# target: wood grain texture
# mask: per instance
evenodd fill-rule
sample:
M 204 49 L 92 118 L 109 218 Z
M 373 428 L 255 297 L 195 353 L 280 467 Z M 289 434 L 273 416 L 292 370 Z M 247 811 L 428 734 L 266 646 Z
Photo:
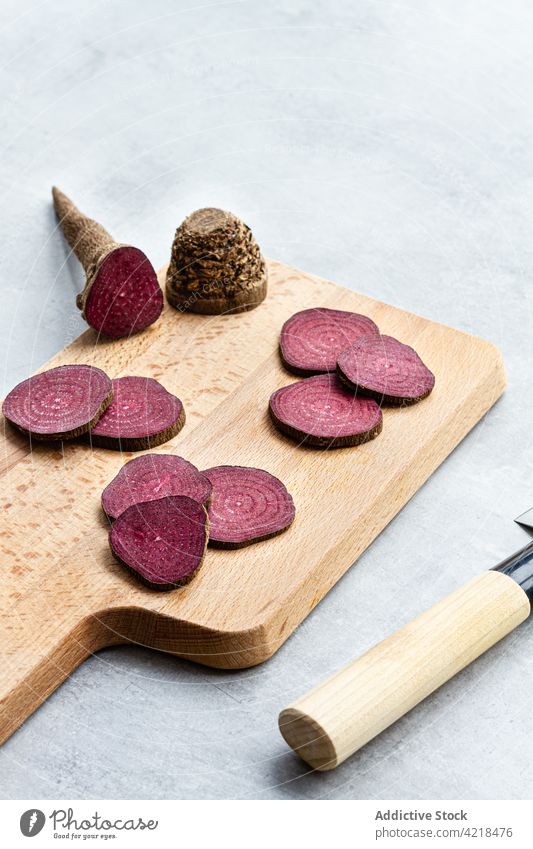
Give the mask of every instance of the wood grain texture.
M 30 444 L 7 425 L 4 429 L 0 467 L 4 524 L 0 544 L 3 564 L 0 615 L 0 740 L 5 739 L 44 698 L 90 653 L 109 644 L 133 641 L 220 668 L 248 667 L 269 658 L 503 392 L 505 377 L 499 352 L 489 343 L 365 297 L 305 273 L 270 262 L 270 296 L 255 310 L 237 315 L 206 317 L 166 307 L 161 319 L 138 336 L 118 341 L 97 341 L 95 332 L 89 330 L 43 367 L 75 362 L 97 365 L 114 377 L 131 373 L 156 378 L 183 400 L 188 418 L 183 431 L 156 452 L 176 452 L 202 468 L 232 463 L 262 467 L 281 478 L 295 499 L 297 520 L 287 533 L 240 551 L 209 550 L 201 571 L 191 584 L 170 594 L 159 594 L 138 584 L 110 555 L 107 540 L 108 524 L 100 508 L 100 492 L 131 455 L 75 444 L 54 448 Z M 276 431 L 268 417 L 268 398 L 273 390 L 296 379 L 281 367 L 276 344 L 282 323 L 296 311 L 312 305 L 366 312 L 386 332 L 412 344 L 436 375 L 436 388 L 427 400 L 406 410 L 386 410 L 383 433 L 369 445 L 326 452 L 302 448 Z
M 514 580 L 503 574 L 491 571 L 476 577 L 281 712 L 279 719 L 281 733 L 292 748 L 312 767 L 321 770 L 328 770 L 337 766 L 508 634 L 530 615 L 530 605 L 527 595 Z

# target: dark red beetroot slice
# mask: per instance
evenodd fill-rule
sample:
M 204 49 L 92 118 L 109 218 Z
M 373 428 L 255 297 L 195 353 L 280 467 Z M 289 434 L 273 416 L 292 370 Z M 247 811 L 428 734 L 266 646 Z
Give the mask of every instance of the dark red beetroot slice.
M 101 264 L 87 292 L 83 310 L 87 322 L 95 329 L 113 338 L 119 338 L 140 332 L 154 322 L 160 316 L 163 306 L 163 295 L 154 270 L 146 255 L 136 247 L 126 246 L 116 248 L 108 254 Z
M 257 468 L 236 466 L 218 466 L 202 472 L 213 484 L 212 500 L 209 509 L 210 534 L 209 541 L 215 546 L 226 548 L 239 548 L 278 535 L 294 521 L 295 511 L 293 500 L 283 483 L 277 478 L 265 471 Z
M 65 440 L 74 438 L 88 431 L 98 420 L 111 402 L 113 395 L 112 382 L 104 372 L 98 368 L 86 365 L 66 365 L 54 368 L 33 376 L 17 385 L 8 395 L 4 401 L 2 408 L 5 418 L 22 431 L 39 440 Z
M 147 454 L 127 462 L 102 492 L 102 507 L 108 518 L 115 519 L 133 504 L 160 499 L 161 497 L 181 495 L 189 497 L 207 506 L 212 492 L 212 485 L 206 476 L 200 472 L 193 464 L 178 456 L 162 454 Z
M 342 351 L 338 358 L 337 371 L 342 382 L 350 388 L 376 399 L 379 403 L 394 405 L 411 405 L 428 396 L 434 387 L 435 377 L 412 348 L 389 336 L 366 336 Z
M 157 500 L 132 505 L 119 516 L 111 529 L 109 537 L 111 550 L 120 562 L 136 574 L 143 582 L 156 589 L 169 590 L 188 582 L 202 564 L 207 544 L 209 524 L 205 507 L 187 496 L 168 496 Z
M 89 438 L 94 445 L 118 450 L 133 451 L 152 448 L 169 440 L 180 431 L 185 422 L 185 413 L 182 402 L 175 396 L 170 393 L 155 379 L 143 377 L 127 376 L 113 380 L 113 401 L 90 433 Z
M 280 337 L 280 352 L 283 363 L 291 371 L 302 376 L 330 371 L 335 372 L 337 357 L 340 351 L 361 336 L 374 333 L 379 334 L 378 326 L 369 318 L 356 313 L 326 308 L 311 308 L 296 313 L 283 324 Z
M 368 441 L 377 436 L 382 430 L 382 415 L 379 405 L 369 398 L 358 397 L 341 385 L 335 374 L 325 374 L 308 378 L 278 390 L 271 395 L 269 407 L 271 418 L 278 429 L 290 437 L 310 446 L 328 449 L 336 447 L 354 446 Z

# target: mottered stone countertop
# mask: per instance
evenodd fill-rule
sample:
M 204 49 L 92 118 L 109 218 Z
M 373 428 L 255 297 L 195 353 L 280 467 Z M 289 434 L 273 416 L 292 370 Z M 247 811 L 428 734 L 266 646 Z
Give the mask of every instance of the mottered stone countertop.
M 55 182 L 112 231 L 145 249 L 157 267 L 167 260 L 175 226 L 193 209 L 210 204 L 233 210 L 249 222 L 266 254 L 490 340 L 502 348 L 509 377 L 508 392 L 267 664 L 237 673 L 210 670 L 140 648 L 114 648 L 95 655 L 78 669 L 0 750 L 0 794 L 5 798 L 412 798 L 530 798 L 533 791 L 533 623 L 525 625 L 342 766 L 329 774 L 313 773 L 287 748 L 276 729 L 279 709 L 474 574 L 526 543 L 528 536 L 512 519 L 533 505 L 532 299 L 533 295 L 533 106 L 531 95 L 533 15 L 527 0 L 498 4 L 459 0 L 446 3 L 307 0 L 216 2 L 168 0 L 73 3 L 62 0 L 3 0 L 0 18 L 2 40 L 0 189 L 1 193 L 0 364 L 4 393 L 84 329 L 73 299 L 83 277 L 56 230 L 49 190 Z

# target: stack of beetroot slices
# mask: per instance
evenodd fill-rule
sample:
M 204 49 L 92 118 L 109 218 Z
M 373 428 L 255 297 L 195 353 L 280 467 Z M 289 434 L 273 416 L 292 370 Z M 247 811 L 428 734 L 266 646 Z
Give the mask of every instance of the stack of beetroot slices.
M 109 537 L 111 550 L 118 560 L 150 587 L 161 590 L 171 590 L 191 580 L 203 562 L 208 542 L 214 547 L 238 548 L 278 535 L 290 526 L 296 516 L 293 499 L 281 481 L 262 469 L 237 466 L 216 466 L 201 472 L 191 463 L 176 455 L 160 454 L 145 454 L 126 463 L 102 493 L 102 507 L 109 519 L 114 520 Z
M 180 399 L 168 392 L 158 381 L 148 377 L 128 376 L 111 380 L 101 369 L 93 366 L 76 364 L 56 367 L 33 376 L 17 385 L 5 398 L 2 409 L 5 419 L 33 440 L 44 441 L 66 441 L 80 437 L 100 447 L 133 451 L 154 447 L 167 441 L 179 432 L 185 423 L 185 411 Z
M 286 321 L 280 334 L 280 355 L 285 368 L 306 378 L 275 391 L 270 398 L 269 410 L 272 421 L 280 431 L 304 445 L 324 449 L 358 445 L 377 437 L 383 428 L 382 406 L 405 407 L 419 402 L 431 393 L 435 382 L 435 377 L 412 348 L 393 337 L 381 334 L 376 324 L 368 317 L 355 313 L 321 307 L 300 311 Z

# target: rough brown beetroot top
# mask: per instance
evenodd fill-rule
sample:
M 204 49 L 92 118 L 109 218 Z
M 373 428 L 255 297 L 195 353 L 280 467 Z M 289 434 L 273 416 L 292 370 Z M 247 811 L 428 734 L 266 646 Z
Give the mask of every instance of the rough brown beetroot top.
M 337 357 L 341 350 L 361 336 L 379 332 L 377 325 L 368 317 L 355 313 L 322 307 L 306 309 L 295 314 L 284 323 L 280 337 L 280 347 L 282 358 L 287 367 L 299 373 L 315 373 L 335 371 Z
M 104 259 L 90 288 L 84 308 L 84 314 L 87 321 L 95 329 L 113 338 L 125 337 L 141 331 L 154 322 L 160 316 L 163 306 L 163 295 L 154 270 L 145 254 L 137 248 L 126 246 L 116 248 Z
M 411 403 L 427 396 L 434 387 L 435 377 L 423 362 L 414 349 L 391 336 L 382 335 L 363 337 L 341 352 L 338 358 L 338 370 L 341 376 L 360 391 L 387 403 Z
M 41 438 L 60 438 L 66 435 L 75 436 L 84 431 L 98 414 L 107 398 L 111 398 L 112 382 L 101 369 L 87 365 L 65 365 L 54 368 L 33 376 L 17 385 L 5 398 L 2 409 L 6 419 L 21 429 Z
M 155 379 L 135 376 L 126 376 L 112 380 L 113 390 L 113 401 L 90 433 L 94 435 L 117 439 L 150 437 L 170 428 L 183 413 L 183 405 L 180 399 L 170 393 Z
M 216 543 L 237 546 L 274 535 L 282 531 L 292 523 L 295 515 L 295 507 L 291 496 L 282 482 L 277 478 L 264 470 L 251 467 L 231 466 L 219 466 L 208 469 L 202 473 L 211 481 L 213 488 L 212 500 L 208 511 L 210 524 L 210 540 Z
M 208 535 L 208 523 L 206 510 L 201 504 L 185 496 L 169 496 L 156 500 L 133 505 L 118 517 L 110 532 L 111 549 L 120 560 L 152 586 L 168 589 L 189 579 L 200 566 L 204 557 Z
M 102 506 L 105 513 L 114 520 L 133 504 L 159 499 L 165 496 L 178 495 L 187 496 L 200 503 L 207 504 L 211 496 L 212 486 L 208 478 L 191 463 L 181 457 L 173 455 L 152 453 L 135 458 L 126 463 L 102 493 Z
M 381 410 L 373 399 L 356 396 L 342 385 L 334 374 L 323 374 L 304 379 L 274 392 L 270 399 L 270 407 L 276 418 L 291 428 L 302 433 L 326 439 L 332 439 L 366 433 L 378 425 L 382 417 Z

